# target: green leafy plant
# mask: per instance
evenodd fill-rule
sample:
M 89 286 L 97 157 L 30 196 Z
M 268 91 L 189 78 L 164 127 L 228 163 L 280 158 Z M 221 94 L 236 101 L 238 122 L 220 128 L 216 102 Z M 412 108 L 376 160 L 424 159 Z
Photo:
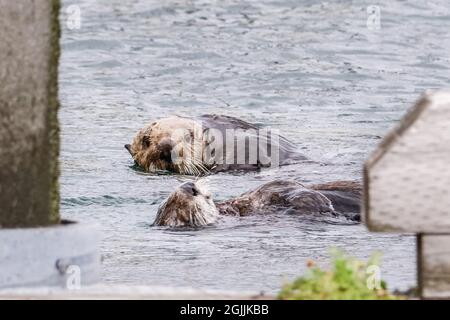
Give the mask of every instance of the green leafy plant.
M 323 270 L 310 261 L 308 264 L 308 271 L 306 275 L 283 287 L 278 296 L 279 299 L 298 300 L 353 300 L 402 299 L 405 297 L 393 295 L 389 293 L 385 282 L 377 278 L 378 275 L 374 274 L 377 270 L 380 258 L 380 254 L 374 254 L 367 262 L 363 262 L 354 258 L 349 257 L 339 250 L 334 250 L 332 254 L 333 258 L 333 266 L 331 270 Z

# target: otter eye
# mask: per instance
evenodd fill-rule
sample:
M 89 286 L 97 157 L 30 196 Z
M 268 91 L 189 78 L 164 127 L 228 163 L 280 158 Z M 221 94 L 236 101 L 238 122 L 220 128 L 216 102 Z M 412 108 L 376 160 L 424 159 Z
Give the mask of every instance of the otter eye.
M 150 138 L 147 136 L 145 136 L 142 141 L 142 144 L 144 148 L 148 148 L 150 145 Z

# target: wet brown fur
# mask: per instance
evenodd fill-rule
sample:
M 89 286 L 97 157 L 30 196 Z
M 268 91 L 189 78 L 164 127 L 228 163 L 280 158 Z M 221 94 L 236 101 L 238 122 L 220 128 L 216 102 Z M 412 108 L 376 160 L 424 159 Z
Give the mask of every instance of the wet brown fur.
M 254 190 L 245 193 L 233 199 L 213 203 L 209 202 L 210 210 L 214 206 L 218 213 L 223 215 L 246 216 L 257 214 L 268 214 L 280 212 L 302 215 L 325 214 L 333 216 L 341 216 L 352 220 L 359 221 L 359 214 L 362 191 L 362 187 L 360 183 L 356 181 L 339 181 L 322 184 L 316 184 L 308 187 L 296 181 L 284 180 L 275 180 L 264 184 Z M 194 198 L 181 197 L 173 197 L 170 202 L 171 210 L 179 214 L 180 221 L 184 222 L 188 221 L 185 211 L 193 205 L 189 202 Z M 164 208 L 160 208 L 158 212 L 166 210 Z M 206 208 L 198 207 L 198 211 Z M 176 190 L 172 195 L 178 195 Z M 163 223 L 157 225 L 168 225 Z
M 258 129 L 256 126 L 239 119 L 227 116 L 217 115 L 203 115 L 197 119 L 193 119 L 181 117 L 173 117 L 161 119 L 141 129 L 134 138 L 128 150 L 137 164 L 147 172 L 153 172 L 159 170 L 166 170 L 178 173 L 185 174 L 201 175 L 207 173 L 240 170 L 257 170 L 268 165 L 263 165 L 258 157 L 257 163 L 239 164 L 234 162 L 229 164 L 223 163 L 216 158 L 211 164 L 205 159 L 203 159 L 203 152 L 209 143 L 203 135 L 206 130 L 213 129 L 220 131 L 224 138 L 226 130 L 231 129 L 254 130 Z M 187 129 L 192 136 L 192 144 L 181 143 L 186 152 L 191 152 L 189 159 L 191 163 L 178 164 L 174 164 L 161 158 L 161 153 L 158 148 L 158 144 L 165 139 L 170 139 L 174 131 L 180 129 Z M 297 152 L 296 146 L 282 136 L 277 135 L 279 138 L 279 157 L 280 165 L 290 164 L 296 161 L 302 161 L 307 158 Z M 217 154 L 222 159 L 227 157 L 225 152 Z M 181 141 L 175 141 L 178 145 Z
M 196 125 L 195 121 L 183 118 L 173 117 L 171 118 L 167 118 L 157 122 L 154 122 L 140 130 L 134 138 L 129 151 L 136 163 L 138 165 L 146 171 L 150 172 L 158 170 L 165 170 L 183 173 L 191 173 L 186 171 L 186 168 L 180 167 L 180 165 L 169 162 L 161 158 L 161 152 L 158 145 L 165 139 L 169 140 L 173 139 L 172 133 L 177 129 L 183 129 L 191 135 L 192 140 L 194 140 L 194 132 L 196 132 Z M 198 157 L 198 154 L 191 153 L 192 158 Z M 179 156 L 183 156 L 183 150 L 180 150 Z M 196 150 L 201 154 L 203 150 Z M 175 143 L 180 143 L 180 141 L 175 141 Z M 193 147 L 193 144 L 188 147 Z

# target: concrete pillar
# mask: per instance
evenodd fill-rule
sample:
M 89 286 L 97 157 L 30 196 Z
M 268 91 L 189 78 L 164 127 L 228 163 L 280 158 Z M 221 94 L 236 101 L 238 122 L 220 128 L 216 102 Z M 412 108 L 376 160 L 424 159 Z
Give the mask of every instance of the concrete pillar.
M 418 264 L 418 285 L 420 296 L 427 299 L 435 298 L 450 299 L 450 216 L 448 187 L 450 183 L 450 132 L 450 90 L 441 90 L 437 91 L 427 91 L 402 119 L 397 127 L 387 134 L 365 165 L 364 172 L 364 210 L 363 218 L 370 231 L 416 233 L 418 238 L 417 258 Z
M 59 142 L 59 132 L 57 118 L 58 103 L 57 88 L 57 75 L 59 55 L 59 0 L 0 0 L 0 177 L 0 227 L 7 228 L 44 226 L 59 222 L 58 164 Z
M 450 243 L 450 234 L 420 234 L 418 237 L 418 286 L 421 297 L 428 299 L 449 299 L 450 295 L 450 248 L 448 244 Z

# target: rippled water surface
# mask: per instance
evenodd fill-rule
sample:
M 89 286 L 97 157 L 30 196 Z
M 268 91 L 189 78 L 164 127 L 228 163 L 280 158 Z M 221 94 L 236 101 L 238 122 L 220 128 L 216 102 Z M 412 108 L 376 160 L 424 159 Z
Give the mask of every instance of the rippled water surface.
M 368 233 L 362 225 L 353 226 L 317 223 L 290 216 L 270 216 L 227 219 L 216 226 L 197 231 L 172 231 L 150 227 L 159 204 L 181 181 L 188 181 L 189 177 L 145 174 L 131 169 L 132 161 L 123 147 L 144 123 L 171 114 L 192 115 L 222 113 L 279 129 L 284 135 L 295 141 L 306 155 L 328 165 L 310 164 L 295 165 L 255 173 L 214 175 L 206 178 L 215 198 L 222 199 L 232 197 L 274 178 L 288 178 L 310 183 L 344 179 L 360 179 L 363 162 L 386 132 L 425 89 L 448 86 L 450 6 L 446 1 L 375 1 L 381 6 L 381 30 L 369 30 L 366 25 L 368 1 L 331 1 L 327 2 L 283 0 L 228 1 L 166 1 L 120 0 L 72 1 L 63 1 L 63 11 L 72 3 L 80 6 L 82 19 L 80 30 L 69 30 L 62 15 L 63 26 L 60 83 L 62 138 L 62 214 L 67 218 L 97 223 L 103 232 L 103 281 L 110 283 L 124 283 L 276 291 L 284 281 L 301 274 L 308 258 L 327 266 L 330 247 L 339 247 L 358 257 L 366 258 L 375 250 L 383 251 L 382 275 L 393 288 L 406 288 L 415 284 L 415 239 L 409 236 Z

